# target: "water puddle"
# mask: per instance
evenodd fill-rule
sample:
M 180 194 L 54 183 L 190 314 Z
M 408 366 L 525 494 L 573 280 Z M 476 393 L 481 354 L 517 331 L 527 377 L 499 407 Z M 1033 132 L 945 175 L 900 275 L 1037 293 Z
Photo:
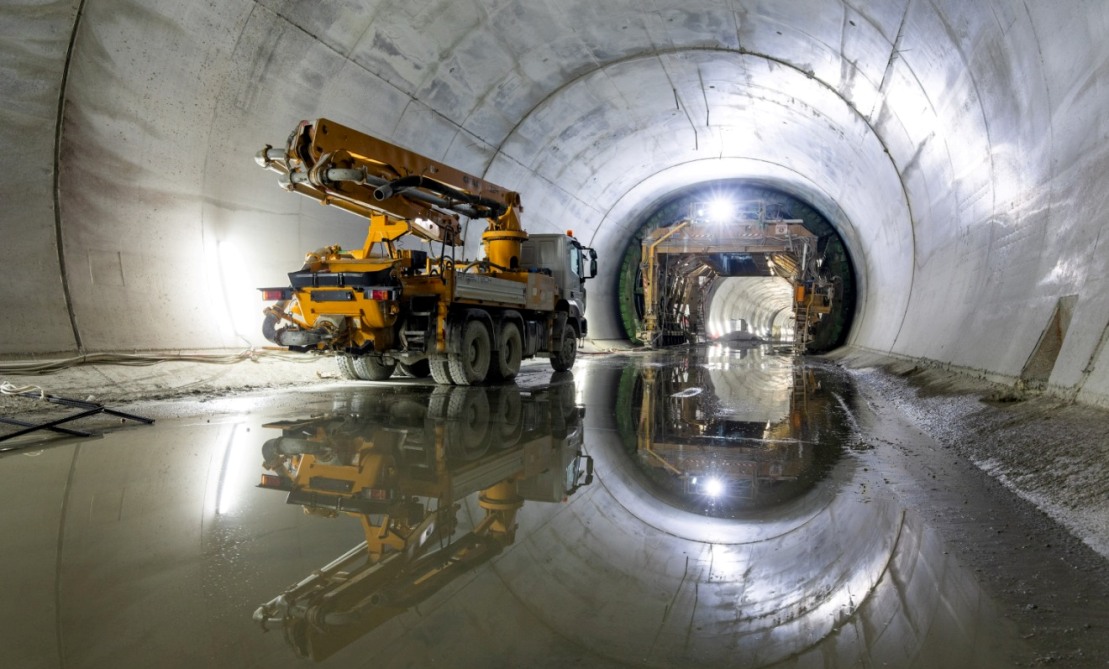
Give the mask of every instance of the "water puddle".
M 40 666 L 44 657 L 105 666 L 303 666 L 304 657 L 327 667 L 436 665 L 727 667 L 880 666 L 1009 666 L 1028 652 L 1008 621 L 927 525 L 900 504 L 862 454 L 856 451 L 855 393 L 848 376 L 823 363 L 797 361 L 768 348 L 701 348 L 583 360 L 571 374 L 524 373 L 518 386 L 440 389 L 425 383 L 351 384 L 323 391 L 268 396 L 220 416 L 160 420 L 155 426 L 42 450 L 33 457 L 2 458 L 6 587 L 13 594 L 0 607 L 0 622 L 9 632 L 4 655 L 15 666 Z

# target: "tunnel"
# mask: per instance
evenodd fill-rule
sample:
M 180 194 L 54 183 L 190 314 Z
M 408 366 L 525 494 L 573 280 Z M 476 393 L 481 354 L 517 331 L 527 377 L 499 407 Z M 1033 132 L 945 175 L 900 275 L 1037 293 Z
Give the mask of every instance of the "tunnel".
M 856 273 L 844 241 L 828 220 L 807 202 L 749 179 L 709 181 L 679 189 L 640 218 L 619 264 L 618 292 L 622 330 L 628 339 L 644 341 L 649 346 L 734 339 L 797 343 L 797 349 L 816 354 L 842 347 L 850 331 L 856 309 Z M 799 325 L 795 289 L 799 286 L 820 294 L 821 314 Z M 774 234 L 774 227 L 793 224 L 795 233 L 812 236 L 810 244 L 791 244 L 791 238 Z M 649 310 L 657 312 L 662 321 L 654 338 L 645 332 Z M 658 266 L 653 281 L 662 287 L 645 296 L 650 264 Z M 685 223 L 693 230 L 673 238 L 679 242 L 663 243 L 680 232 Z M 749 237 L 756 230 L 766 238 Z
M 724 177 L 754 179 L 800 198 L 819 210 L 843 237 L 859 278 L 858 299 L 849 345 L 936 361 L 1000 377 L 1019 378 L 1062 299 L 1078 297 L 1045 382 L 1095 402 L 1105 402 L 1106 255 L 1100 245 L 1106 200 L 1100 189 L 1105 131 L 1100 92 L 1105 57 L 1097 37 L 1106 17 L 1097 5 L 1063 13 L 1006 1 L 968 8 L 914 0 L 892 3 L 685 3 L 641 14 L 628 8 L 469 3 L 402 6 L 387 4 L 230 3 L 216 7 L 93 2 L 9 7 L 4 144 L 19 148 L 19 167 L 4 175 L 4 266 L 10 282 L 0 347 L 3 354 L 220 348 L 258 340 L 252 287 L 273 284 L 319 239 L 354 244 L 363 232 L 358 220 L 278 193 L 271 178 L 248 161 L 262 145 L 281 143 L 300 119 L 326 115 L 520 191 L 529 232 L 574 230 L 606 259 L 588 307 L 593 339 L 619 339 L 615 266 L 639 217 L 682 187 Z
M 657 0 L 653 3 L 516 0 L 10 1 L 0 11 L 0 132 L 8 161 L 0 182 L 0 376 L 6 395 L 41 395 L 53 386 L 81 399 L 118 392 L 159 419 L 154 428 L 106 426 L 103 441 L 70 431 L 57 443 L 1 452 L 5 575 L 0 652 L 20 666 L 303 666 L 294 654 L 344 666 L 565 666 L 1012 666 L 1014 662 L 1102 667 L 1109 656 L 1106 590 L 1109 394 L 1109 215 L 1109 6 L 1095 1 L 1056 5 L 1015 0 Z M 114 366 L 264 359 L 260 287 L 282 285 L 313 248 L 362 246 L 366 220 L 285 191 L 253 161 L 260 148 L 283 145 L 301 120 L 329 118 L 520 194 L 520 221 L 529 235 L 569 232 L 598 254 L 598 274 L 588 282 L 587 334 L 572 373 L 525 365 L 513 387 L 441 390 L 418 380 L 353 385 L 284 358 L 291 389 L 234 376 L 196 382 L 190 372 Z M 520 471 L 522 508 L 509 518 L 492 485 L 437 498 L 458 532 L 501 531 L 495 547 L 480 536 L 452 561 L 489 550 L 457 579 L 418 591 L 378 590 L 341 641 L 314 634 L 346 614 L 294 628 L 290 588 L 357 545 L 363 533 L 343 508 L 272 494 L 287 482 L 272 449 L 317 440 L 333 427 L 357 443 L 392 443 L 400 458 L 430 457 L 422 472 Z M 776 345 L 794 337 L 793 288 L 772 277 L 720 276 L 700 284 L 704 339 L 644 353 L 635 342 L 638 247 L 646 231 L 677 223 L 689 199 L 723 187 L 780 204 L 837 247 L 838 306 L 811 358 Z M 1045 483 L 1009 467 L 1041 449 L 1052 466 Z M 462 221 L 463 254 L 481 256 L 483 220 Z M 103 362 L 75 380 L 27 375 Z M 527 435 L 545 445 L 552 481 L 541 477 Z M 442 516 L 420 530 L 447 542 Z

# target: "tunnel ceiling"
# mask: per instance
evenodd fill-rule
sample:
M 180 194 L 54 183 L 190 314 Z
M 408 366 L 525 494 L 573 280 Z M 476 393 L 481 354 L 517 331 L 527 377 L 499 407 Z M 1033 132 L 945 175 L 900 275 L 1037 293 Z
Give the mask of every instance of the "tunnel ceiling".
M 226 2 L 217 4 L 91 0 L 43 5 L 20 0 L 3 10 L 2 135 L 19 160 L 0 180 L 1 257 L 8 282 L 1 304 L 17 317 L 0 323 L 0 353 L 219 347 L 259 340 L 253 287 L 282 280 L 310 248 L 360 240 L 361 222 L 282 192 L 250 159 L 264 143 L 281 143 L 300 119 L 327 115 L 522 192 L 525 227 L 534 232 L 572 229 L 601 253 L 602 274 L 591 286 L 589 318 L 596 339 L 621 336 L 615 304 L 617 262 L 635 218 L 679 188 L 715 178 L 750 178 L 800 197 L 824 212 L 845 238 L 860 279 L 858 319 L 849 343 L 1011 375 L 1018 374 L 1061 296 L 1080 296 L 1052 382 L 1109 393 L 1109 374 L 1083 372 L 1098 366 L 1109 305 L 1107 258 L 1100 235 L 1109 195 L 1100 185 L 1109 159 L 1106 73 L 1109 11 L 1102 2 L 1082 3 L 1063 12 L 1042 3 L 903 0 L 896 2 L 656 2 L 648 12 L 635 2 Z

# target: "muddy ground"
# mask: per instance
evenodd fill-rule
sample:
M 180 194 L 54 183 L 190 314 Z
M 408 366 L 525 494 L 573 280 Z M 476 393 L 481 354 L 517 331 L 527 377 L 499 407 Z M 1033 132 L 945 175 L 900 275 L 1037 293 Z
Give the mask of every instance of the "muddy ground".
M 1109 412 L 1025 394 L 977 379 L 899 361 L 855 355 L 838 359 L 855 380 L 866 407 L 859 417 L 857 449 L 908 507 L 916 509 L 939 534 L 960 562 L 975 572 L 985 590 L 1000 603 L 1033 647 L 1042 649 L 1032 666 L 1101 667 L 1109 665 L 1109 639 L 1102 638 L 1109 621 L 1109 573 L 1106 494 L 1109 483 L 1109 449 L 1106 442 Z
M 911 362 L 886 359 L 855 353 L 837 357 L 871 398 L 876 411 L 895 409 L 942 446 L 973 462 L 981 470 L 1061 524 L 1103 557 L 1109 558 L 1109 411 L 1066 401 Z

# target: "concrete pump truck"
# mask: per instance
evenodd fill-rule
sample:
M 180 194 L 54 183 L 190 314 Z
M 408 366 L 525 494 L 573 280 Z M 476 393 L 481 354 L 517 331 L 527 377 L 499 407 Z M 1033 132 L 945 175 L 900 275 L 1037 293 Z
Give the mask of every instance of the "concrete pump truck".
M 262 289 L 264 299 L 274 303 L 264 311 L 263 335 L 271 342 L 293 351 L 334 352 L 341 375 L 348 379 L 385 380 L 398 371 L 406 376 L 432 376 L 437 384 L 469 385 L 515 378 L 523 358 L 546 355 L 557 372 L 573 366 L 579 340 L 586 335 L 585 280 L 596 275 L 596 251 L 581 244 L 570 234 L 527 234 L 518 221 L 522 208 L 519 194 L 395 145 L 325 119 L 301 122 L 283 147 L 266 146 L 256 155 L 257 164 L 280 174 L 280 187 L 369 219 L 368 233 L 361 249 L 345 249 L 332 245 L 308 253 L 302 269 L 289 273 L 290 286 Z M 460 217 L 487 221 L 482 240 L 485 257 L 475 262 L 455 259 L 455 250 L 464 244 Z M 426 250 L 401 248 L 414 239 L 427 243 Z

